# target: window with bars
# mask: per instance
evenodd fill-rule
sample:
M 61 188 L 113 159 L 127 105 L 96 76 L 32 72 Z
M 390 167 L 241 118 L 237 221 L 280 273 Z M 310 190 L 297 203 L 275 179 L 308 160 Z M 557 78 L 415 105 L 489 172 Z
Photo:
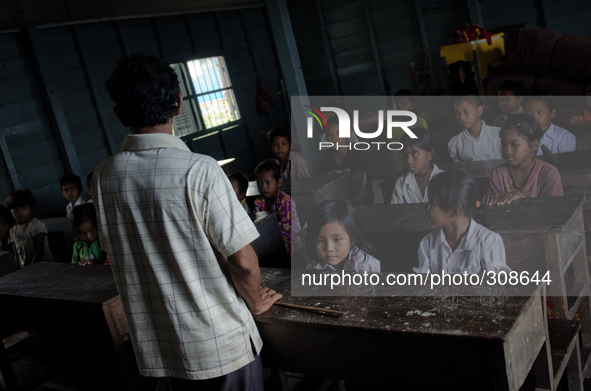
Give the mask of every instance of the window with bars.
M 188 61 L 171 65 L 179 77 L 181 92 L 183 96 L 183 103 L 181 112 L 175 119 L 173 127 L 173 134 L 180 137 L 189 135 L 204 130 L 210 129 L 240 120 L 240 114 L 225 61 L 223 56 L 218 56 Z

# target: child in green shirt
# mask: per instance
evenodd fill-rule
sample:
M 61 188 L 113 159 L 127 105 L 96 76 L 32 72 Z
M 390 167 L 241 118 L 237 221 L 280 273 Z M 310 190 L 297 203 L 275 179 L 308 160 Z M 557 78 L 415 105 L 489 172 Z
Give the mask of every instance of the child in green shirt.
M 75 207 L 72 211 L 71 217 L 73 229 L 77 239 L 74 245 L 73 252 L 72 263 L 83 266 L 89 264 L 104 264 L 107 259 L 107 254 L 101 250 L 98 235 L 96 211 L 93 203 L 87 203 Z

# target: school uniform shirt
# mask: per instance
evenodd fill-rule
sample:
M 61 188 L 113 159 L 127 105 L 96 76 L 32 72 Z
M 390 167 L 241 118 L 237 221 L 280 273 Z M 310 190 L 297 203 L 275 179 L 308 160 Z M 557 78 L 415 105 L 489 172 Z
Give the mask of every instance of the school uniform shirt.
M 124 139 L 120 152 L 99 164 L 94 172 L 92 186 L 102 249 L 107 252 L 127 321 L 141 375 L 149 377 L 173 377 L 196 380 L 214 378 L 236 371 L 254 360 L 251 339 L 257 354 L 262 347 L 262 342 L 253 318 L 244 301 L 234 287 L 229 276 L 227 258 L 250 243 L 259 236 L 254 225 L 238 201 L 230 182 L 216 160 L 211 157 L 191 152 L 181 139 L 169 134 L 130 134 Z
M 530 197 L 539 197 L 560 196 L 564 195 L 560 174 L 557 168 L 539 159 L 535 159 L 534 167 L 524 186 L 518 187 L 513 178 L 508 164 L 504 164 L 494 169 L 489 179 L 488 194 L 504 194 L 518 190 Z
M 472 137 L 466 129 L 451 139 L 448 144 L 449 153 L 451 158 L 456 162 L 476 161 L 501 159 L 501 141 L 499 136 L 500 128 L 488 125 L 482 120 L 482 128 L 480 133 L 477 138 Z
M 254 207 L 255 212 L 267 211 L 276 212 L 279 222 L 283 241 L 286 252 L 289 255 L 296 253 L 301 249 L 302 244 L 300 238 L 295 234 L 301 230 L 301 226 L 297 215 L 295 201 L 286 193 L 285 193 L 279 189 L 274 202 L 269 210 L 267 208 L 265 198 L 260 196 L 255 200 Z
M 415 175 L 409 172 L 407 174 L 398 178 L 395 184 L 394 190 L 392 195 L 391 204 L 416 203 L 428 203 L 428 183 L 423 195 L 421 195 L 419 187 L 416 181 Z M 432 171 L 429 177 L 429 181 L 436 175 L 444 171 L 437 167 L 434 163 Z
M 565 129 L 551 123 L 551 125 L 541 138 L 540 143 L 545 146 L 553 153 L 562 153 L 575 151 L 576 145 L 576 137 L 570 132 Z M 537 155 L 543 155 L 542 148 L 538 148 Z
M 504 123 L 508 118 L 508 117 L 506 114 L 502 113 L 496 117 L 494 122 L 494 126 L 498 127 L 502 127 Z M 519 114 L 525 113 L 524 107 L 520 106 L 519 107 L 518 115 Z
M 42 260 L 38 259 L 36 260 L 37 262 L 44 261 L 53 261 L 54 259 L 49 248 L 47 236 L 48 231 L 44 223 L 34 217 L 29 223 L 23 235 L 19 236 L 17 234 L 17 225 L 13 226 L 9 231 L 10 241 L 13 245 L 16 251 L 19 265 L 22 268 L 31 264 L 35 253 L 34 238 L 37 234 L 44 234 L 44 256 Z
M 66 214 L 68 218 L 69 218 L 72 211 L 75 206 L 81 205 L 86 203 L 89 202 L 89 199 L 85 197 L 81 196 L 79 196 L 79 197 L 73 205 L 70 201 L 70 204 L 69 202 L 66 208 Z M 92 202 L 92 199 L 90 199 L 90 202 Z
M 380 261 L 355 246 L 354 245 L 351 249 L 343 267 L 343 271 L 362 272 L 379 273 L 381 269 L 381 265 Z M 314 260 L 306 266 L 306 270 L 316 270 L 331 273 L 336 271 L 335 267 L 323 261 L 318 261 Z
M 511 271 L 506 264 L 505 248 L 501 236 L 477 223 L 474 219 L 470 219 L 470 225 L 467 232 L 454 252 L 446 241 L 444 230 L 442 226 L 428 234 L 421 240 L 418 251 L 419 259 L 419 268 L 413 268 L 416 273 L 440 273 L 444 271 L 449 274 L 480 274 L 484 271 Z
M 287 164 L 285 170 L 282 170 L 282 178 L 284 181 L 289 180 L 296 178 L 303 178 L 310 177 L 306 160 L 300 155 L 294 152 L 290 151 Z M 279 160 L 275 158 L 274 161 L 279 165 Z

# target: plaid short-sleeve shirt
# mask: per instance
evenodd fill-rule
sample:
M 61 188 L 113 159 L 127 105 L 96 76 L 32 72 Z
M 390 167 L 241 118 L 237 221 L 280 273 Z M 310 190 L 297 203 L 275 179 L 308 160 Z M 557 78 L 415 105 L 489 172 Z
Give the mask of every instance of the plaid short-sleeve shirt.
M 141 375 L 152 377 L 175 377 L 187 379 L 205 379 L 221 376 L 239 369 L 254 359 L 250 339 L 258 352 L 262 348 L 262 342 L 253 319 L 244 301 L 237 293 L 231 282 L 226 258 L 257 238 L 258 232 L 235 196 L 232 186 L 215 159 L 191 152 L 180 139 L 169 134 L 127 135 L 119 153 L 102 162 L 94 171 L 92 187 L 99 225 L 99 237 L 103 248 L 108 254 L 116 283 L 127 319 Z

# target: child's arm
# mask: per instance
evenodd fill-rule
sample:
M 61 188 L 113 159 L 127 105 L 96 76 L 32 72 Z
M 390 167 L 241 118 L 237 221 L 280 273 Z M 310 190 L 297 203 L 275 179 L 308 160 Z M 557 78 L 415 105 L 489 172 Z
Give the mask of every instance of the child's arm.
M 506 254 L 503 241 L 500 235 L 491 231 L 489 235 L 483 239 L 484 241 L 482 245 L 481 256 L 481 266 L 484 270 L 498 273 L 502 271 L 510 272 L 511 270 L 506 263 Z
M 402 176 L 396 181 L 392 195 L 391 202 L 391 204 L 403 204 L 404 200 L 402 191 L 402 187 L 403 181 L 400 179 L 405 177 L 406 176 Z
M 565 130 L 564 135 L 557 146 L 557 153 L 571 152 L 575 151 L 576 147 L 576 137 L 570 132 Z
M 34 255 L 32 259 L 31 264 L 43 260 L 44 256 L 45 238 L 47 234 L 45 233 L 39 233 L 34 236 Z
M 74 264 L 79 264 L 80 262 L 79 247 L 79 243 L 78 241 L 74 243 L 73 250 L 72 259 L 71 263 Z
M 417 273 L 426 273 L 431 272 L 430 262 L 429 257 L 429 246 L 428 235 L 421 240 L 418 250 L 419 267 L 412 269 Z
M 448 149 L 450 158 L 451 158 L 456 162 L 461 162 L 462 160 L 459 156 L 458 150 L 457 147 L 457 141 L 458 135 L 455 135 L 448 143 Z

